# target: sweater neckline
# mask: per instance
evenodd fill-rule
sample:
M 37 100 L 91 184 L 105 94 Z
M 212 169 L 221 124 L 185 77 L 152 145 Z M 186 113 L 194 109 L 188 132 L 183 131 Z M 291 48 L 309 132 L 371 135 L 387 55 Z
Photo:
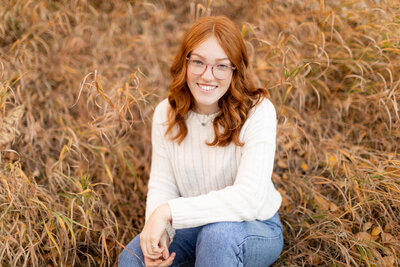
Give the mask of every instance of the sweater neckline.
M 216 113 L 206 114 L 201 114 L 196 112 L 192 110 L 190 110 L 190 114 L 193 119 L 203 127 L 209 124 L 216 117 L 219 112 L 220 111 L 214 112 Z
M 189 112 L 196 116 L 201 117 L 199 118 L 214 117 L 221 111 L 219 110 L 216 112 L 207 114 L 203 114 L 193 111 L 195 110 L 190 110 Z

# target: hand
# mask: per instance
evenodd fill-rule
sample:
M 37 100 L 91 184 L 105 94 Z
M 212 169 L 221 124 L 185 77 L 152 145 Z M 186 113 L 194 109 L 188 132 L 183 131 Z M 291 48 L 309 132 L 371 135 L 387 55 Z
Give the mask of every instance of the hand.
M 160 242 L 160 246 L 163 250 L 162 255 L 160 258 L 155 260 L 147 257 L 144 257 L 146 267 L 155 266 L 159 267 L 164 266 L 168 266 L 172 265 L 174 259 L 176 254 L 174 252 L 169 255 L 168 245 L 170 240 L 167 232 L 165 230 L 163 234 L 161 237 Z
M 153 260 L 157 260 L 163 255 L 168 255 L 168 247 L 169 241 L 164 236 L 168 236 L 166 232 L 166 228 L 169 221 L 171 221 L 171 212 L 168 204 L 167 203 L 160 206 L 151 214 L 144 227 L 140 235 L 140 245 L 142 249 L 143 255 L 148 258 Z M 161 253 L 164 252 L 164 254 Z
M 154 260 L 146 257 L 144 257 L 145 265 L 147 267 L 161 267 L 173 265 L 172 264 L 176 254 L 173 252 L 167 259 L 163 260 L 163 258 L 158 259 Z

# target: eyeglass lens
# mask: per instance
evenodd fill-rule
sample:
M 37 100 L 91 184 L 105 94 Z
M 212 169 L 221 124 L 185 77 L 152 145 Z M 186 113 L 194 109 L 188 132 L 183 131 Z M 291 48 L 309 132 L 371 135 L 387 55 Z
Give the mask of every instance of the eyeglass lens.
M 211 71 L 216 79 L 226 79 L 231 74 L 232 70 L 230 66 L 223 64 L 212 65 L 208 65 L 203 62 L 199 60 L 192 60 L 190 59 L 188 63 L 188 70 L 192 73 L 196 75 L 200 75 L 204 73 L 206 70 L 207 66 L 211 67 L 212 69 Z

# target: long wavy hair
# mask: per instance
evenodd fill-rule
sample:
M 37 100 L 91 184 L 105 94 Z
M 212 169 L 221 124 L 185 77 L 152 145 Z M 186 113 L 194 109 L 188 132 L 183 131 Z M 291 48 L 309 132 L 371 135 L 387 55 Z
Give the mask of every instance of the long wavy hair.
M 185 121 L 185 116 L 194 106 L 194 98 L 189 89 L 187 82 L 187 66 L 186 57 L 199 45 L 211 36 L 215 36 L 219 44 L 223 49 L 231 62 L 236 68 L 233 72 L 230 86 L 228 90 L 218 101 L 219 111 L 213 121 L 213 125 L 215 136 L 213 141 L 206 145 L 215 146 L 227 146 L 232 142 L 239 147 L 245 145 L 239 139 L 239 133 L 248 116 L 249 110 L 260 102 L 264 97 L 268 97 L 268 92 L 264 89 L 255 87 L 251 78 L 249 63 L 246 47 L 240 32 L 236 27 L 233 21 L 223 16 L 208 16 L 200 19 L 191 27 L 185 35 L 177 54 L 170 69 L 172 77 L 172 81 L 169 88 L 168 100 L 171 108 L 169 109 L 166 136 L 172 133 L 175 126 L 179 127 L 175 136 L 170 136 L 170 139 L 180 144 L 186 136 L 188 131 Z

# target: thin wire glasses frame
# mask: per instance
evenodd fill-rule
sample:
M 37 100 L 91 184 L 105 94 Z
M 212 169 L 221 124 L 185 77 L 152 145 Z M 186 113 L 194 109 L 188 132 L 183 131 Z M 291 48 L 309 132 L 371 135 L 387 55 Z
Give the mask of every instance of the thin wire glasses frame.
M 186 59 L 188 62 L 188 69 L 192 74 L 199 75 L 199 76 L 204 74 L 209 66 L 211 67 L 211 71 L 215 79 L 220 80 L 224 80 L 228 78 L 231 72 L 226 72 L 226 74 L 223 73 L 227 70 L 231 70 L 232 71 L 236 69 L 236 67 L 227 65 L 225 64 L 218 63 L 216 64 L 209 64 L 202 61 L 198 59 L 191 59 L 190 57 L 186 57 Z M 192 64 L 196 62 L 197 61 L 203 65 L 196 66 L 200 69 L 200 68 L 204 68 L 203 70 L 198 72 L 193 70 L 193 64 L 191 68 L 191 65 L 190 65 L 192 61 Z M 214 72 L 214 68 L 218 66 L 219 65 L 224 65 L 224 68 L 229 68 L 225 70 L 219 70 L 222 72 L 217 72 L 217 73 L 217 77 Z M 222 76 L 220 75 L 222 74 L 226 76 L 227 77 L 220 78 L 218 78 Z M 220 74 L 218 74 L 218 73 L 222 73 Z

